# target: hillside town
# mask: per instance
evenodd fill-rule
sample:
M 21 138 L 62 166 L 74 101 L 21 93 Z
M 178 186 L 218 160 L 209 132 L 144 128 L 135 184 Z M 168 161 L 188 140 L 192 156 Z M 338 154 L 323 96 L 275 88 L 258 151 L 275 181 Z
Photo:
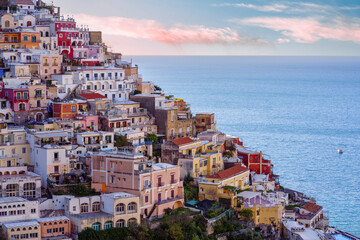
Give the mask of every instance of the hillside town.
M 243 140 L 217 130 L 214 113 L 192 113 L 190 104 L 182 99 L 166 94 L 153 82 L 145 81 L 139 71 L 139 66 L 123 59 L 122 54 L 113 52 L 102 40 L 102 31 L 90 31 L 89 26 L 79 25 L 74 18 L 62 16 L 60 7 L 49 5 L 40 0 L 1 0 L 0 61 L 0 224 L 1 230 L 0 239 L 85 239 L 81 234 L 133 228 L 142 225 L 155 230 L 161 222 L 186 216 L 192 219 L 202 219 L 204 227 L 195 238 L 178 238 L 174 235 L 172 239 L 335 239 L 340 235 L 353 239 L 360 239 L 350 234 L 329 226 L 329 215 L 313 198 L 280 185 L 280 176 L 276 175 L 269 155 L 245 147 Z M 255 238 L 240 238 L 251 232 Z M 231 230 L 220 228 L 231 223 Z

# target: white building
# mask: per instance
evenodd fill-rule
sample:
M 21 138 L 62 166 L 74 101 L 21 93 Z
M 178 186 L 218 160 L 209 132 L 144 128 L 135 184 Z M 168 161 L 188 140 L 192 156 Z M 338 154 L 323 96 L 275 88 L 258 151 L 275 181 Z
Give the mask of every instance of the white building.
M 39 209 L 39 201 L 37 200 L 31 201 L 24 198 L 18 197 L 7 197 L 3 198 L 0 198 L 0 222 L 4 223 L 5 222 L 21 221 L 40 218 L 39 217 L 40 212 Z
M 0 168 L 0 197 L 7 197 L 18 196 L 31 199 L 37 198 L 41 198 L 41 179 L 39 175 L 32 172 L 28 171 L 26 165 L 21 167 L 10 167 Z
M 80 80 L 83 85 L 83 90 L 90 90 L 103 95 L 109 99 L 115 101 L 127 101 L 131 92 L 136 89 L 135 84 L 129 84 L 125 83 L 124 79 L 125 75 L 125 70 L 121 68 L 109 67 L 86 67 L 76 68 L 76 67 L 71 69 L 76 71 L 74 80 Z
M 103 148 L 113 148 L 114 146 L 114 132 L 96 131 L 94 132 L 86 132 L 78 133 L 76 134 L 77 144 L 81 146 L 85 146 L 87 150 L 88 151 L 92 151 Z

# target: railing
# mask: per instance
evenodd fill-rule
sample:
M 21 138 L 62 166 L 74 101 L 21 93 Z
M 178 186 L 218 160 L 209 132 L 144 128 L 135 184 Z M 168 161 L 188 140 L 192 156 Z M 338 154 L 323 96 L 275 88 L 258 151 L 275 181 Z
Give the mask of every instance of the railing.
M 4 155 L 0 156 L 0 159 L 8 159 L 15 158 L 19 158 L 19 155 L 18 154 L 14 154 L 12 155 Z
M 58 158 L 54 158 L 53 162 L 54 161 L 55 162 L 59 162 L 61 160 Z
M 163 182 L 159 183 L 158 183 L 157 187 L 161 187 L 165 185 L 165 183 Z

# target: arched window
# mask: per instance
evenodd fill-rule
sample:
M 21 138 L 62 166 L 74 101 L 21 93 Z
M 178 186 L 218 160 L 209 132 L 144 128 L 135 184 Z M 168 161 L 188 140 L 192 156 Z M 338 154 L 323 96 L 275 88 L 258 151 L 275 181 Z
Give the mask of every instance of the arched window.
M 40 31 L 40 36 L 43 37 L 43 33 L 44 32 Z
M 20 103 L 19 106 L 19 110 L 21 111 L 25 111 L 26 107 L 25 103 Z
M 46 38 L 47 37 L 49 37 L 49 32 L 47 30 L 45 33 Z
M 81 213 L 85 213 L 89 211 L 89 207 L 88 203 L 82 203 L 81 206 Z
M 125 214 L 125 205 L 122 203 L 120 203 L 116 205 L 116 214 Z
M 5 23 L 5 28 L 9 28 L 10 26 L 10 21 L 6 20 Z
M 97 222 L 93 224 L 92 225 L 92 229 L 97 230 L 97 231 L 101 230 L 101 223 Z
M 31 21 L 27 21 L 27 26 L 32 26 L 32 22 Z
M 113 227 L 113 222 L 112 221 L 108 221 L 104 223 L 104 230 L 108 229 Z
M 36 196 L 36 184 L 34 183 L 25 183 L 23 189 L 24 187 L 24 197 L 27 198 L 35 198 Z
M 94 202 L 92 205 L 92 211 L 95 212 L 99 212 L 100 210 L 100 202 Z
M 136 205 L 138 205 L 134 202 L 132 202 L 128 204 L 128 213 L 133 213 L 137 212 Z
M 17 184 L 8 184 L 6 188 L 6 196 L 8 197 L 12 197 L 19 196 L 19 185 Z
M 116 226 L 117 228 L 121 227 L 125 227 L 125 220 L 121 219 L 120 219 L 116 222 Z
M 132 226 L 137 224 L 137 222 L 136 218 L 132 218 L 128 220 L 128 226 L 127 224 L 128 228 L 130 226 Z

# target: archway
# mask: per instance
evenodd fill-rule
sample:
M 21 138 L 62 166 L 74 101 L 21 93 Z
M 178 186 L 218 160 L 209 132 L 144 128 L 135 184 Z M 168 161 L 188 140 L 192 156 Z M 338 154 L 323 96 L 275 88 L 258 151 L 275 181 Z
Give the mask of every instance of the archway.
M 181 201 L 176 201 L 173 206 L 173 209 L 176 209 L 182 207 L 183 205 Z

